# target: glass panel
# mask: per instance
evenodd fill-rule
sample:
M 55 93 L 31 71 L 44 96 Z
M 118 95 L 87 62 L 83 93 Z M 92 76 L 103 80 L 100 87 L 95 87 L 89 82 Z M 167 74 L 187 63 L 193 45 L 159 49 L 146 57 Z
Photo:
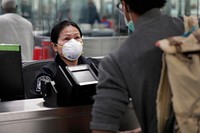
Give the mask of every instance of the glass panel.
M 116 6 L 119 0 L 17 0 L 18 6 L 18 13 L 22 15 L 25 18 L 32 22 L 34 29 L 35 35 L 40 35 L 49 36 L 52 26 L 57 22 L 62 20 L 67 19 L 71 20 L 79 24 L 85 36 L 110 36 L 127 35 L 127 28 L 124 23 L 124 15 L 120 14 Z M 167 0 L 167 3 L 163 10 L 165 13 L 175 17 L 179 16 L 188 15 L 199 15 L 199 0 Z M 1 9 L 0 14 L 3 14 Z M 91 3 L 91 2 L 93 1 L 93 7 Z
M 186 15 L 188 16 L 191 15 L 195 15 L 199 16 L 199 0 L 167 0 L 167 3 L 164 9 L 164 11 L 167 12 L 165 13 L 170 15 L 172 16 L 176 16 L 174 17 Z

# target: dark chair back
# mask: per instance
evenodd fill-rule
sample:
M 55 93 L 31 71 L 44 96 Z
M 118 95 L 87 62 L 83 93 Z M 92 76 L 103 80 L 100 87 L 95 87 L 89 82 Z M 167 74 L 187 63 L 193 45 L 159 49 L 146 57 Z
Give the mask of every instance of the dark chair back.
M 35 61 L 23 62 L 22 67 L 23 77 L 24 87 L 25 97 L 26 99 L 30 99 L 31 98 L 30 91 L 31 88 L 33 84 L 34 80 L 36 76 L 39 72 L 40 68 L 49 63 L 53 62 L 53 60 L 37 60 Z

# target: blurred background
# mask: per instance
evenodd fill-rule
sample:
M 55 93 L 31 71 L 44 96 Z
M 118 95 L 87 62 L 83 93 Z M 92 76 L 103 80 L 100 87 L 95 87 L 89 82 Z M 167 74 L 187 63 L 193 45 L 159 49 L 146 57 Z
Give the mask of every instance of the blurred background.
M 35 38 L 35 46 L 46 46 L 50 45 L 49 40 L 50 31 L 53 25 L 57 22 L 66 19 L 71 20 L 77 23 L 80 27 L 83 33 L 83 37 L 86 43 L 86 46 L 84 46 L 84 54 L 87 56 L 99 56 L 107 54 L 111 50 L 115 48 L 121 44 L 124 40 L 128 34 L 127 28 L 124 23 L 124 15 L 120 14 L 116 6 L 119 0 L 17 0 L 18 6 L 18 13 L 30 21 L 33 25 L 33 31 Z M 167 0 L 167 5 L 163 8 L 163 12 L 169 15 L 176 17 L 186 15 L 195 15 L 199 16 L 200 11 L 199 8 L 199 0 Z M 0 10 L 0 14 L 2 14 L 2 10 Z M 104 39 L 105 37 L 110 39 Z
M 18 4 L 18 11 L 21 15 L 29 20 L 33 24 L 34 28 L 34 35 L 38 35 L 36 34 L 48 36 L 52 25 L 59 21 L 64 19 L 68 19 L 77 22 L 84 32 L 84 36 L 110 36 L 127 35 L 126 27 L 122 25 L 124 20 L 123 16 L 117 11 L 116 5 L 120 0 L 17 0 Z M 167 0 L 167 4 L 163 10 L 167 14 L 172 16 L 193 15 L 198 15 L 200 10 L 199 9 L 199 0 Z M 89 3 L 93 1 L 95 7 L 98 14 L 99 20 L 95 15 L 95 8 L 89 7 Z M 122 22 L 122 24 L 119 23 Z M 121 26 L 121 30 L 120 27 L 118 27 Z

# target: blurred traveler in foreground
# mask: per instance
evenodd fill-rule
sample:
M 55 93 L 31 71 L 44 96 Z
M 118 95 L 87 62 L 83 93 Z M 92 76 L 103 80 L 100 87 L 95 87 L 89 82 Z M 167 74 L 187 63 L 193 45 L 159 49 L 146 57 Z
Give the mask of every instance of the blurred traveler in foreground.
M 0 43 L 15 44 L 21 44 L 22 58 L 23 61 L 28 60 L 32 60 L 33 56 L 33 49 L 34 45 L 33 40 L 33 27 L 31 23 L 27 20 L 18 14 L 17 13 L 17 5 L 16 0 L 2 0 L 1 4 L 4 14 L 0 16 Z
M 97 87 L 97 93 L 95 97 L 95 102 L 93 106 L 92 113 L 91 129 L 93 133 L 115 133 L 119 131 L 119 123 L 120 119 L 125 113 L 130 98 L 132 99 L 132 103 L 140 124 L 143 133 L 157 133 L 156 98 L 161 71 L 162 61 L 161 62 L 162 55 L 162 51 L 155 46 L 155 42 L 160 39 L 182 34 L 184 30 L 183 22 L 179 19 L 164 15 L 160 9 L 166 4 L 166 0 L 121 0 L 118 7 L 119 7 L 127 20 L 127 25 L 130 29 L 134 28 L 134 32 L 130 36 L 119 48 L 101 60 L 99 67 L 99 81 Z

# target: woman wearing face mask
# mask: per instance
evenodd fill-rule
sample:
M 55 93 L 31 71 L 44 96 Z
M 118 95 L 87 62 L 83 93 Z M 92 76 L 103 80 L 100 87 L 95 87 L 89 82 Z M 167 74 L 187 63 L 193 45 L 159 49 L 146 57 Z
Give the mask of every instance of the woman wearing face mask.
M 51 40 L 53 49 L 57 54 L 53 63 L 48 64 L 42 68 L 40 72 L 37 76 L 31 89 L 30 94 L 31 92 L 31 97 L 34 98 L 42 97 L 42 93 L 41 83 L 42 81 L 46 82 L 53 81 L 54 79 L 59 66 L 60 66 L 64 69 L 67 66 L 73 66 L 81 64 L 87 64 L 91 65 L 93 63 L 80 54 L 82 54 L 83 46 L 82 33 L 80 29 L 76 23 L 69 21 L 65 20 L 56 24 L 53 28 L 51 32 L 50 38 Z

